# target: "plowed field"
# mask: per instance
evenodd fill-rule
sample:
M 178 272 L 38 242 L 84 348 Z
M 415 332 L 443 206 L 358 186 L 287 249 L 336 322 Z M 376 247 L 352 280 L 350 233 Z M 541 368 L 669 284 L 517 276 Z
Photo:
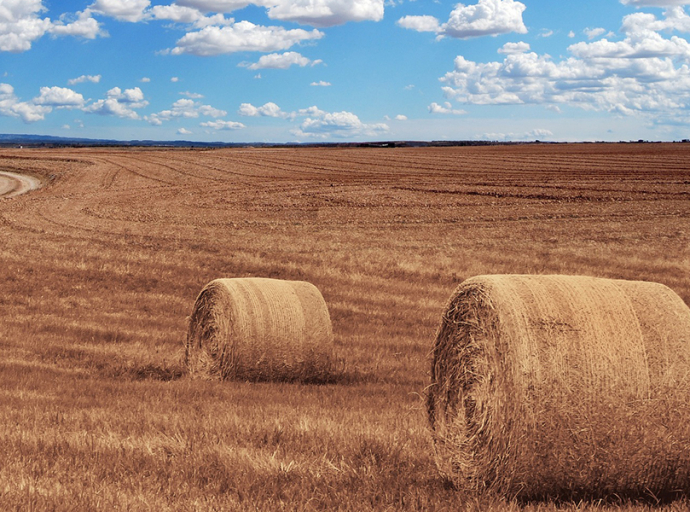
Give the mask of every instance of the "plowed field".
M 428 378 L 428 355 L 445 302 L 461 279 L 484 273 L 558 273 L 656 281 L 666 284 L 690 303 L 690 144 L 620 144 L 536 145 L 438 148 L 118 149 L 0 150 L 0 170 L 40 177 L 44 187 L 0 202 L 0 388 L 0 509 L 117 510 L 276 510 L 443 510 L 450 506 L 481 510 L 500 505 L 454 492 L 439 478 L 431 459 L 422 394 Z M 322 386 L 189 381 L 180 362 L 188 316 L 198 292 L 212 278 L 258 276 L 311 281 L 320 289 L 330 309 L 343 376 L 340 384 Z

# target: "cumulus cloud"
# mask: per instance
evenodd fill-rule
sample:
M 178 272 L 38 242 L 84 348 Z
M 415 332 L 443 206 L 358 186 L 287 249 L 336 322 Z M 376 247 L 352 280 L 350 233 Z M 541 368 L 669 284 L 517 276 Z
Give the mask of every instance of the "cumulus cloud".
M 180 23 L 193 24 L 204 18 L 204 14 L 196 8 L 189 7 L 182 5 L 173 4 L 169 5 L 157 5 L 152 7 L 149 14 L 155 19 L 172 21 L 176 23 Z
M 261 56 L 258 62 L 251 64 L 242 64 L 240 65 L 252 70 L 263 69 L 287 69 L 292 66 L 295 65 L 302 67 L 310 66 L 314 66 L 323 62 L 323 61 L 319 59 L 313 61 L 299 53 L 290 51 L 281 54 L 277 53 L 273 53 L 268 55 Z
M 448 22 L 442 24 L 432 16 L 406 16 L 397 21 L 399 26 L 423 32 L 434 32 L 440 37 L 447 36 L 462 39 L 485 36 L 494 36 L 513 32 L 526 34 L 527 30 L 522 19 L 522 14 L 526 8 L 524 4 L 515 0 L 479 0 L 477 4 L 471 5 L 458 4 L 450 14 Z
M 11 85 L 2 83 L 0 86 L 0 115 L 10 117 L 21 118 L 24 122 L 29 123 L 42 120 L 55 108 L 79 108 L 84 104 L 85 100 L 81 95 L 69 89 L 57 87 L 41 87 L 39 96 L 28 102 L 23 102 L 14 94 L 14 89 Z
M 327 27 L 344 24 L 348 22 L 371 21 L 379 21 L 383 18 L 384 10 L 384 0 L 252 0 L 248 1 L 240 0 L 177 0 L 172 9 L 158 9 L 154 7 L 151 11 L 160 13 L 178 11 L 177 17 L 184 14 L 186 20 L 191 20 L 195 15 L 191 10 L 209 13 L 230 13 L 250 5 L 254 5 L 266 8 L 269 18 L 284 21 L 296 22 L 316 27 Z M 194 21 L 183 21 L 190 24 Z
M 249 117 L 265 117 L 284 118 L 288 118 L 293 115 L 282 111 L 278 105 L 272 102 L 268 102 L 262 106 L 256 107 L 249 103 L 242 103 L 238 110 L 238 114 Z
M 327 27 L 344 24 L 348 22 L 371 21 L 380 21 L 384 14 L 384 5 L 383 0 L 268 0 L 268 14 L 270 18 L 310 25 L 316 27 Z
M 56 87 L 42 87 L 40 90 L 40 95 L 33 100 L 34 105 L 41 105 L 59 108 L 70 108 L 81 107 L 86 102 L 82 95 L 68 88 Z
M 638 7 L 670 7 L 675 6 L 690 5 L 690 0 L 619 0 L 624 5 L 628 5 Z
M 486 140 L 497 141 L 508 141 L 521 140 L 525 141 L 530 140 L 538 140 L 549 139 L 553 137 L 553 133 L 549 130 L 545 129 L 536 129 L 523 133 L 487 133 L 481 134 L 478 138 Z
M 366 124 L 361 121 L 358 116 L 353 113 L 344 111 L 340 112 L 328 112 L 322 111 L 316 107 L 311 108 L 299 111 L 302 115 L 307 114 L 306 118 L 300 125 L 298 129 L 292 131 L 293 134 L 299 137 L 305 137 L 322 139 L 335 138 L 354 138 L 364 136 L 371 137 L 376 136 L 389 131 L 389 127 L 386 123 Z
M 91 13 L 87 10 L 76 14 L 76 17 L 68 14 L 62 15 L 59 20 L 53 23 L 49 29 L 49 32 L 54 35 L 67 36 L 72 36 L 81 37 L 87 39 L 94 39 L 100 35 L 107 35 L 101 28 L 97 20 L 92 17 Z
M 236 130 L 241 129 L 246 127 L 245 125 L 239 122 L 218 120 L 216 121 L 212 121 L 204 122 L 200 123 L 200 126 L 208 128 L 215 130 Z
M 44 9 L 41 0 L 23 0 L 21 1 L 4 2 L 0 7 L 0 51 L 15 52 L 21 52 L 29 50 L 33 42 L 43 36 L 52 26 L 50 19 L 42 19 L 39 15 Z
M 498 53 L 503 54 L 511 54 L 524 53 L 530 50 L 530 45 L 524 42 L 512 43 L 510 42 L 503 45 L 498 51 Z
M 76 78 L 68 80 L 68 85 L 74 85 L 86 82 L 99 83 L 102 78 L 100 74 L 98 75 L 82 75 Z
M 606 33 L 606 29 L 602 28 L 598 27 L 600 28 L 586 28 L 584 31 L 585 35 L 591 40 L 603 35 Z
M 389 131 L 389 126 L 383 123 L 373 124 L 364 123 L 353 113 L 344 111 L 340 112 L 327 112 L 313 106 L 292 112 L 285 112 L 276 103 L 268 102 L 259 108 L 249 103 L 243 103 L 238 110 L 238 114 L 248 117 L 267 117 L 287 119 L 293 121 L 299 118 L 303 118 L 298 127 L 290 132 L 298 137 L 323 139 L 336 138 L 353 138 L 363 136 L 372 137 Z M 406 116 L 399 116 L 395 119 L 402 120 Z
M 225 18 L 223 14 L 219 13 L 211 16 L 207 16 L 199 10 L 195 8 L 174 4 L 169 5 L 160 5 L 154 6 L 146 13 L 152 18 L 158 20 L 168 20 L 175 23 L 191 25 L 193 28 L 200 29 L 209 26 L 218 26 L 231 25 L 236 21 L 232 18 Z
M 73 15 L 65 14 L 55 21 L 40 16 L 46 10 L 41 0 L 6 0 L 0 3 L 0 51 L 11 52 L 24 52 L 30 50 L 32 43 L 49 33 L 55 36 L 72 36 L 92 39 L 103 34 L 97 21 L 93 19 L 88 9 L 84 11 Z
M 257 2 L 238 0 L 177 0 L 176 4 L 206 12 L 229 13 L 239 9 L 241 9 L 253 3 L 259 3 Z
M 562 104 L 597 111 L 606 111 L 624 115 L 652 115 L 656 121 L 686 116 L 690 105 L 690 69 L 687 64 L 690 59 L 690 42 L 676 35 L 664 36 L 659 31 L 679 30 L 690 31 L 689 20 L 683 9 L 668 9 L 662 19 L 647 13 L 635 13 L 625 18 L 622 27 L 624 38 L 618 41 L 601 40 L 575 43 L 568 48 L 570 56 L 560 60 L 533 52 L 509 53 L 503 61 L 480 63 L 458 56 L 453 70 L 440 79 L 447 99 L 464 104 L 533 104 L 544 105 L 557 111 Z
M 215 118 L 219 118 L 228 115 L 226 111 L 215 108 L 209 105 L 205 105 L 198 102 L 193 99 L 180 99 L 175 102 L 170 109 L 166 110 L 146 116 L 146 121 L 153 125 L 160 125 L 164 122 L 177 118 L 196 118 L 203 116 Z
M 441 25 L 438 19 L 433 16 L 425 15 L 418 16 L 408 15 L 398 20 L 397 25 L 403 28 L 414 30 L 421 32 L 433 32 L 437 33 L 441 32 Z
M 451 102 L 445 102 L 443 106 L 435 102 L 432 102 L 428 108 L 429 112 L 433 114 L 444 114 L 463 115 L 467 113 L 466 111 L 459 109 L 453 109 Z
M 188 33 L 177 41 L 177 46 L 171 50 L 172 55 L 189 54 L 201 56 L 209 56 L 233 53 L 243 51 L 259 51 L 264 52 L 285 50 L 298 43 L 322 38 L 324 34 L 316 29 L 309 31 L 301 29 L 293 29 L 289 30 L 279 26 L 259 26 L 247 21 L 241 21 L 225 27 L 210 26 L 198 31 Z
M 83 108 L 84 112 L 108 116 L 114 116 L 122 118 L 139 119 L 139 114 L 135 111 L 145 107 L 149 104 L 144 98 L 143 92 L 137 87 L 130 89 L 121 90 L 118 86 L 107 91 L 105 99 L 101 99 Z
M 325 81 L 321 80 L 323 81 L 313 82 L 309 85 L 311 86 L 322 87 L 330 87 L 332 84 L 329 82 Z
M 146 9 L 150 6 L 150 0 L 97 0 L 87 8 L 87 12 L 94 12 L 103 15 L 115 18 L 121 21 L 136 22 L 143 20 L 147 17 Z

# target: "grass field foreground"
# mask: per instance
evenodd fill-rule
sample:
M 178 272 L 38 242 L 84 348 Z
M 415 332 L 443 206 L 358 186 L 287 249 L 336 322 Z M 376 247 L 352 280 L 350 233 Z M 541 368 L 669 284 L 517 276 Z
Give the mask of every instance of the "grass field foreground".
M 661 282 L 690 302 L 690 144 L 532 145 L 440 148 L 305 148 L 194 150 L 119 148 L 0 149 L 0 169 L 40 177 L 45 187 L 0 203 L 0 348 L 0 510 L 553 510 L 650 509 L 647 504 L 520 504 L 457 492 L 439 477 L 432 459 L 423 396 L 429 373 L 429 354 L 445 303 L 459 282 L 474 275 L 505 273 L 575 274 Z M 322 292 L 331 313 L 341 381 L 326 385 L 195 381 L 188 378 L 181 363 L 188 318 L 199 290 L 214 278 L 253 276 L 311 281 Z M 686 510 L 685 501 L 664 505 L 663 510 Z

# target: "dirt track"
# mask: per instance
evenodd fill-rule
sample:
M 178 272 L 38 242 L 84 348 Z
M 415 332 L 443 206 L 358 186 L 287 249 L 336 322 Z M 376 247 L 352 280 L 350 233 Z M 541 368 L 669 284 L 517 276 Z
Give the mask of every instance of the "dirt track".
M 0 198 L 8 198 L 16 196 L 38 188 L 42 185 L 39 179 L 29 176 L 10 172 L 0 171 Z

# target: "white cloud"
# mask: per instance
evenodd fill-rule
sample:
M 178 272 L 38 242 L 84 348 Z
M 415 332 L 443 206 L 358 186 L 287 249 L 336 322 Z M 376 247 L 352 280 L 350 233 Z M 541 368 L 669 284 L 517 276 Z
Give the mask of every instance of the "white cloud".
M 0 6 L 0 51 L 13 52 L 21 52 L 29 50 L 33 42 L 43 36 L 52 26 L 50 19 L 41 19 L 38 14 L 45 10 L 41 0 L 16 0 L 3 2 Z
M 329 82 L 325 81 L 319 81 L 317 82 L 313 82 L 309 85 L 311 86 L 322 87 L 329 87 L 333 85 Z
M 323 139 L 334 138 L 354 138 L 364 136 L 372 137 L 389 131 L 389 127 L 385 123 L 371 124 L 365 124 L 353 113 L 344 111 L 331 113 L 322 111 L 315 107 L 311 107 L 308 109 L 300 111 L 300 113 L 308 113 L 309 116 L 301 123 L 299 129 L 293 130 L 293 134 L 299 137 L 306 137 Z
M 46 114 L 52 112 L 52 107 L 44 105 L 37 105 L 31 102 L 21 102 L 14 92 L 14 88 L 10 84 L 0 83 L 0 115 L 10 117 L 18 117 L 27 123 L 43 120 Z
M 245 7 L 253 3 L 261 4 L 257 2 L 238 0 L 177 0 L 176 3 L 181 6 L 188 7 L 205 12 L 228 13 Z
M 170 109 L 155 113 L 145 117 L 146 121 L 153 125 L 160 125 L 164 122 L 177 118 L 196 118 L 203 116 L 215 118 L 219 118 L 228 115 L 226 111 L 215 108 L 209 105 L 204 105 L 192 99 L 180 99 L 175 102 Z
M 407 16 L 398 20 L 398 26 L 423 32 L 435 32 L 439 37 L 448 36 L 455 38 L 464 39 L 483 36 L 494 36 L 513 32 L 526 34 L 527 30 L 522 19 L 522 14 L 526 8 L 524 4 L 515 0 L 479 0 L 477 4 L 467 6 L 459 3 L 450 14 L 448 22 L 442 24 L 435 18 L 431 16 Z
M 531 140 L 547 140 L 553 137 L 553 133 L 549 130 L 543 129 L 535 129 L 530 131 L 522 133 L 485 133 L 478 136 L 480 139 L 492 141 L 511 141 L 520 140 L 524 141 Z
M 12 114 L 18 115 L 23 121 L 27 123 L 40 121 L 45 119 L 45 115 L 51 112 L 52 108 L 48 106 L 37 105 L 27 102 L 18 102 L 12 106 L 11 110 Z
M 49 30 L 50 34 L 64 36 L 75 36 L 82 37 L 86 39 L 94 39 L 100 35 L 107 35 L 101 30 L 100 25 L 97 20 L 92 17 L 90 11 L 86 10 L 77 14 L 76 19 L 72 16 L 66 14 L 60 17 L 60 20 L 53 23 Z
M 395 118 L 395 120 L 400 121 L 407 121 L 408 119 L 408 117 L 404 115 L 396 115 Z
M 97 21 L 92 18 L 88 10 L 74 15 L 63 14 L 56 22 L 40 16 L 45 10 L 42 0 L 2 0 L 0 4 L 0 51 L 13 52 L 21 52 L 28 51 L 31 47 L 33 42 L 50 33 L 56 36 L 76 36 L 92 39 L 99 35 L 103 35 Z
M 409 15 L 399 19 L 396 23 L 398 26 L 408 29 L 415 30 L 419 32 L 432 32 L 437 33 L 441 32 L 441 26 L 439 20 L 433 16 L 425 15 L 417 16 Z
M 619 0 L 624 5 L 629 5 L 637 7 L 670 7 L 675 6 L 690 5 L 690 0 Z
M 268 14 L 270 18 L 286 21 L 291 21 L 318 27 L 326 27 L 344 24 L 348 22 L 371 21 L 379 21 L 383 18 L 384 12 L 383 0 L 268 0 Z
M 117 117 L 133 119 L 139 119 L 139 115 L 136 110 L 147 106 L 149 102 L 144 99 L 144 93 L 137 87 L 130 89 L 121 90 L 118 86 L 109 90 L 106 95 L 107 97 L 83 108 L 84 112 L 108 116 L 112 115 Z
M 150 0 L 96 0 L 87 10 L 87 11 L 115 18 L 122 21 L 135 22 L 139 22 L 147 17 L 146 9 L 150 6 Z
M 24 122 L 29 123 L 43 120 L 47 114 L 51 113 L 55 108 L 60 109 L 64 109 L 81 108 L 85 104 L 85 100 L 82 95 L 68 88 L 54 87 L 42 87 L 38 96 L 27 102 L 21 102 L 14 92 L 14 88 L 11 85 L 2 83 L 0 86 L 0 115 L 4 116 L 21 118 Z
M 99 83 L 102 78 L 100 74 L 98 75 L 82 75 L 76 78 L 68 80 L 68 85 L 74 85 L 86 82 Z
M 213 129 L 214 130 L 236 130 L 241 129 L 247 127 L 243 124 L 238 122 L 218 120 L 216 121 L 211 121 L 200 123 L 200 126 Z
M 523 42 L 512 43 L 510 42 L 503 45 L 498 51 L 499 54 L 509 54 L 524 53 L 530 50 L 530 44 Z
M 291 117 L 291 115 L 282 111 L 278 105 L 272 102 L 269 102 L 260 107 L 256 107 L 249 103 L 242 103 L 238 110 L 238 114 L 249 117 L 263 117 L 286 118 Z
M 686 39 L 673 35 L 665 37 L 659 32 L 673 30 L 690 31 L 690 19 L 683 9 L 668 9 L 662 19 L 648 13 L 636 13 L 624 18 L 622 29 L 625 38 L 619 41 L 600 40 L 573 44 L 568 49 L 571 56 L 557 62 L 547 55 L 539 55 L 533 52 L 508 54 L 502 62 L 476 63 L 459 56 L 455 59 L 455 69 L 441 78 L 446 98 L 465 104 L 528 104 L 543 105 L 557 111 L 562 104 L 594 111 L 606 111 L 618 114 L 648 116 L 656 122 L 670 122 L 674 119 L 687 119 L 690 106 L 690 44 Z
M 384 14 L 384 0 L 252 0 L 248 1 L 240 0 L 177 0 L 175 9 L 182 7 L 203 12 L 230 13 L 250 5 L 254 5 L 266 8 L 268 16 L 272 19 L 294 22 L 310 25 L 316 27 L 327 27 L 344 24 L 348 22 L 369 21 L 380 21 Z M 191 12 L 186 12 L 185 16 L 192 16 Z M 172 13 L 173 8 L 164 10 Z
M 84 106 L 85 101 L 82 95 L 68 88 L 54 87 L 42 87 L 40 90 L 40 95 L 32 100 L 34 104 L 58 108 L 72 108 Z
M 294 65 L 304 67 L 309 65 L 313 66 L 322 63 L 322 60 L 317 60 L 313 61 L 308 58 L 303 56 L 299 53 L 290 51 L 281 54 L 275 53 L 267 55 L 261 56 L 258 62 L 249 65 L 245 64 L 241 64 L 251 70 L 264 69 L 287 69 Z
M 626 16 L 623 20 L 621 31 L 630 35 L 638 35 L 647 34 L 650 32 L 656 32 L 676 30 L 682 32 L 690 32 L 690 18 L 683 7 L 673 7 L 665 10 L 663 19 L 659 19 L 652 14 L 646 13 L 636 13 Z
M 238 110 L 238 114 L 248 117 L 268 117 L 292 120 L 298 118 L 305 118 L 296 129 L 292 130 L 292 134 L 299 137 L 324 139 L 333 138 L 354 138 L 364 136 L 372 137 L 389 131 L 389 126 L 383 123 L 373 124 L 363 123 L 356 115 L 350 112 L 326 112 L 314 106 L 288 113 L 283 111 L 276 103 L 270 102 L 258 107 L 248 103 L 243 103 Z M 398 116 L 399 121 L 405 116 Z
M 587 38 L 591 40 L 603 35 L 606 33 L 606 29 L 602 28 L 586 28 L 585 30 L 584 28 L 584 33 L 587 37 Z
M 177 134 L 180 135 L 188 135 L 192 134 L 192 132 L 182 127 L 177 130 Z
M 301 29 L 294 29 L 288 30 L 282 27 L 272 26 L 259 26 L 247 21 L 242 21 L 232 25 L 223 27 L 212 26 L 206 27 L 199 31 L 188 33 L 177 41 L 177 46 L 170 51 L 173 55 L 192 54 L 200 56 L 208 56 L 233 53 L 243 51 L 260 51 L 264 52 L 285 50 L 296 44 L 304 41 L 320 39 L 325 35 L 317 30 L 308 31 Z
M 198 9 L 175 4 L 169 5 L 158 5 L 154 6 L 150 9 L 150 13 L 154 19 L 161 20 L 169 20 L 178 23 L 182 23 L 193 24 L 204 18 L 204 14 L 200 11 Z
M 444 114 L 463 115 L 467 113 L 466 111 L 459 109 L 453 109 L 450 102 L 445 102 L 443 106 L 433 101 L 428 108 L 429 112 L 433 114 Z
M 232 18 L 225 18 L 224 15 L 219 13 L 211 16 L 206 16 L 198 9 L 175 4 L 170 5 L 160 5 L 154 6 L 148 11 L 148 15 L 157 20 L 168 20 L 182 24 L 188 24 L 195 28 L 200 29 L 209 26 L 217 25 L 215 26 L 231 25 L 236 21 Z

